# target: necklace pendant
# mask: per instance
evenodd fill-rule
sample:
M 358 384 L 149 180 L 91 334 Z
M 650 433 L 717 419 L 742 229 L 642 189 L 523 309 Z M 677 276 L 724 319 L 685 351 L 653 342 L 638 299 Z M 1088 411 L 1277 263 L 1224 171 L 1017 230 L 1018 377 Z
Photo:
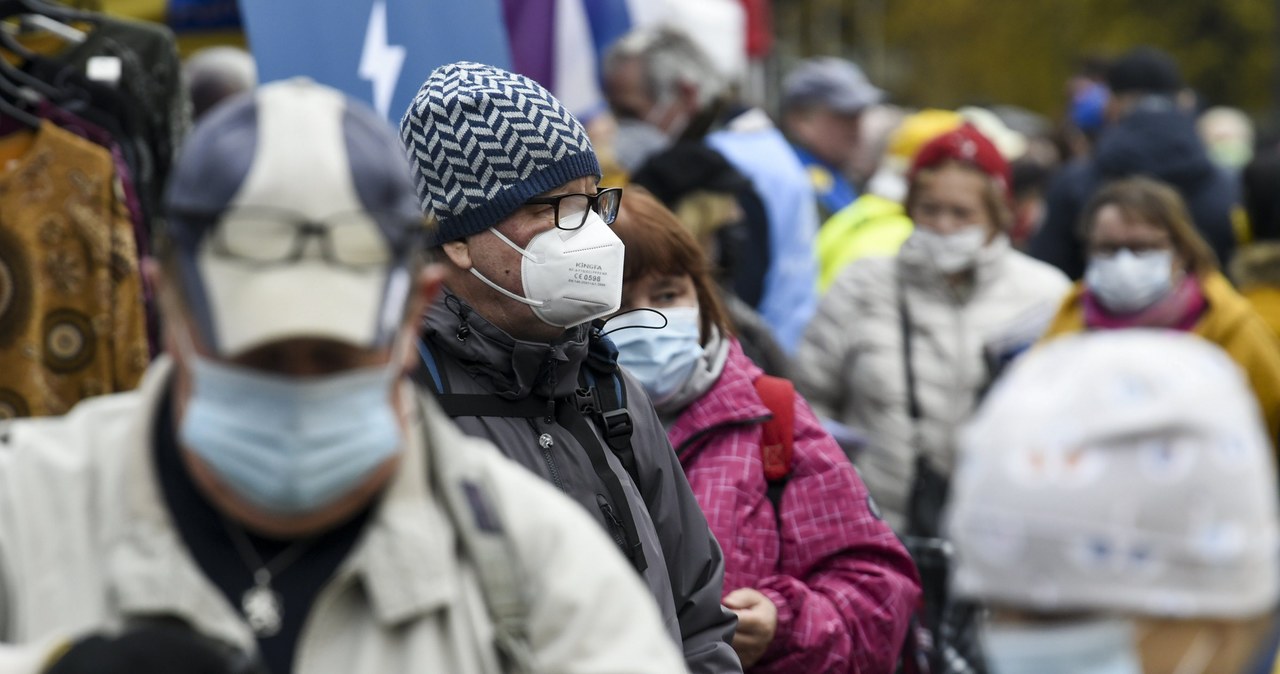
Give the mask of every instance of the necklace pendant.
M 280 595 L 272 590 L 268 583 L 259 582 L 242 594 L 241 609 L 250 627 L 257 637 L 271 637 L 280 632 L 282 621 L 282 599 Z

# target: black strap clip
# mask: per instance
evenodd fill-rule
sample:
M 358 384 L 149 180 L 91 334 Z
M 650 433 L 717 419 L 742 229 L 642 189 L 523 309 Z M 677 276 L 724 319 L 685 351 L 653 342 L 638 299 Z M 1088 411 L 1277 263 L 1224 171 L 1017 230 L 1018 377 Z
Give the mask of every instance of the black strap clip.
M 605 433 L 607 440 L 614 441 L 620 438 L 630 436 L 633 430 L 632 420 L 628 410 L 625 407 L 604 412 L 601 417 L 605 427 Z

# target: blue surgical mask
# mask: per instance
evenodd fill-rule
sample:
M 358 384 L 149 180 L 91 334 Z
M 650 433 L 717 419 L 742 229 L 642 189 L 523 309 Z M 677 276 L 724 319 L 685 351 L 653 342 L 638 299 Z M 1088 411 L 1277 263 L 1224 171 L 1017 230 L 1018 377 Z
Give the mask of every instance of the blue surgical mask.
M 1108 256 L 1095 256 L 1089 261 L 1085 275 L 1085 284 L 1102 305 L 1111 312 L 1120 314 L 1133 313 L 1150 307 L 1167 294 L 1172 287 L 1173 252 L 1166 250 L 1149 251 L 1135 254 L 1126 248 Z
M 399 422 L 389 394 L 398 367 L 380 366 L 318 377 L 293 377 L 271 374 L 213 361 L 188 349 L 187 360 L 192 366 L 193 392 L 185 410 L 180 429 L 181 442 L 197 454 L 236 494 L 269 512 L 290 515 L 310 512 L 336 501 L 397 452 L 402 440 Z
M 618 362 L 639 381 L 654 403 L 659 405 L 680 389 L 693 373 L 703 354 L 700 338 L 699 316 L 698 309 L 693 307 L 678 307 L 660 310 L 667 322 L 665 327 L 653 328 L 662 322 L 653 312 L 639 311 L 621 315 L 607 322 L 606 332 L 619 350 Z
M 987 625 L 983 631 L 983 642 L 991 674 L 1138 674 L 1142 672 L 1131 623 L 1118 620 L 1099 620 L 1090 622 L 1040 627 Z

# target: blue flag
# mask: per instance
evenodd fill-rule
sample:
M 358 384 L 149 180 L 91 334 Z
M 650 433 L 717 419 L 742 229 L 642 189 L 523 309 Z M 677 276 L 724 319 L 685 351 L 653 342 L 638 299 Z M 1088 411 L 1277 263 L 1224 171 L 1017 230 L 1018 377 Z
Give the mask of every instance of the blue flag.
M 368 103 L 396 124 L 434 67 L 458 60 L 470 60 L 510 69 L 510 53 L 499 0 L 344 0 L 340 2 L 316 2 L 312 0 L 240 0 L 247 38 L 263 82 L 303 75 L 334 87 Z

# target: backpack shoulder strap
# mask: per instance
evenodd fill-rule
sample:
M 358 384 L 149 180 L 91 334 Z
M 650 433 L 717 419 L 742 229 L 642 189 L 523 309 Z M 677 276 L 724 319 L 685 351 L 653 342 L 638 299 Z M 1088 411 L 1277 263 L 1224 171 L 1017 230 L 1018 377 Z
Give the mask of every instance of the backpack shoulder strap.
M 640 484 L 634 451 L 631 442 L 633 427 L 631 416 L 627 406 L 626 386 L 616 368 L 599 379 L 589 367 L 584 367 L 581 376 L 582 389 L 588 397 L 594 392 L 593 410 L 596 422 L 609 447 L 618 458 L 638 489 Z
M 592 325 L 587 359 L 580 371 L 580 382 L 582 389 L 592 396 L 597 424 L 610 448 L 618 458 L 637 487 L 641 486 L 631 440 L 633 425 L 628 406 L 626 387 L 617 364 L 617 347 L 602 334 L 603 322 L 598 321 Z
M 794 447 L 794 416 L 795 392 L 794 385 L 787 379 L 762 375 L 754 381 L 755 388 L 762 401 L 771 413 L 771 418 L 762 424 L 761 452 L 769 498 L 779 519 L 782 495 L 792 470 Z
M 494 625 L 494 643 L 505 670 L 514 674 L 532 674 L 535 670 L 528 629 L 531 612 L 530 590 L 514 542 L 508 535 L 497 504 L 499 496 L 488 474 L 476 458 L 478 454 L 453 447 L 440 447 L 429 437 L 425 437 L 424 451 L 429 454 L 430 480 L 455 528 L 461 550 L 474 567 L 488 614 Z M 425 424 L 427 417 L 423 401 L 418 399 L 423 417 L 424 437 L 430 433 Z

